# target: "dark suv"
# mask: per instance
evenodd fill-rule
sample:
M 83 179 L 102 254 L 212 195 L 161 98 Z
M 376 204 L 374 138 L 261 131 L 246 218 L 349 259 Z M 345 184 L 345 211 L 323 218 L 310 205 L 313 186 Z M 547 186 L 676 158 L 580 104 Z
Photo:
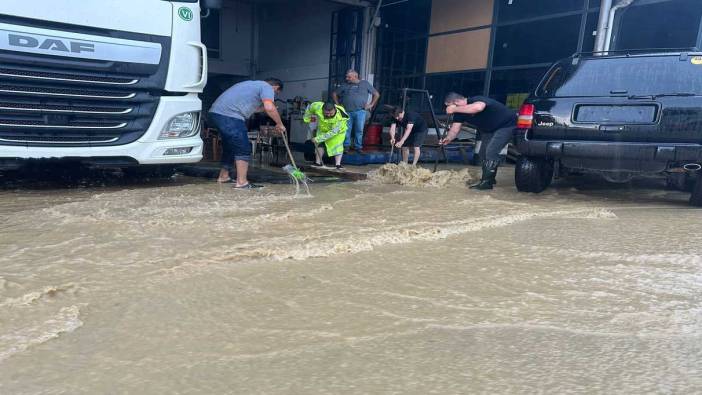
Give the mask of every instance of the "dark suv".
M 595 55 L 575 55 L 553 65 L 519 111 L 517 146 L 522 155 L 516 167 L 515 180 L 518 191 L 538 193 L 547 188 L 554 176 L 571 173 L 595 172 L 614 182 L 624 182 L 639 174 L 667 176 L 668 184 L 683 189 L 692 188 L 691 205 L 702 206 L 702 69 L 702 53 L 686 52 L 666 52 L 599 56 Z

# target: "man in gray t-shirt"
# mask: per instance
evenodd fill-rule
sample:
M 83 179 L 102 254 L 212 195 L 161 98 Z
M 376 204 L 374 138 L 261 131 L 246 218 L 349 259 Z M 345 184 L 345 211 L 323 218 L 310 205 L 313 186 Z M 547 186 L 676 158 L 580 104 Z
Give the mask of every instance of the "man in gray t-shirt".
M 209 112 L 209 118 L 215 125 L 219 131 L 223 147 L 221 168 L 218 182 L 233 182 L 236 189 L 250 189 L 259 187 L 248 182 L 247 176 L 248 170 L 248 164 L 251 158 L 252 149 L 245 121 L 256 112 L 264 111 L 276 124 L 276 128 L 280 133 L 285 133 L 286 129 L 274 104 L 275 93 L 282 91 L 283 85 L 279 79 L 270 78 L 264 81 L 244 81 L 233 86 L 223 93 L 214 103 Z M 232 180 L 229 170 L 232 166 L 233 161 L 236 168 L 236 180 Z
M 374 108 L 380 97 L 379 93 L 368 81 L 360 80 L 358 72 L 354 70 L 349 70 L 346 75 L 346 83 L 340 86 L 337 90 L 332 93 L 332 97 L 335 103 L 343 106 L 350 117 L 348 123 L 348 127 L 346 137 L 344 144 L 345 148 L 349 148 L 352 136 L 354 137 L 354 146 L 357 151 L 361 151 L 363 143 L 363 130 L 365 125 L 366 113 Z M 368 102 L 371 95 L 372 99 Z

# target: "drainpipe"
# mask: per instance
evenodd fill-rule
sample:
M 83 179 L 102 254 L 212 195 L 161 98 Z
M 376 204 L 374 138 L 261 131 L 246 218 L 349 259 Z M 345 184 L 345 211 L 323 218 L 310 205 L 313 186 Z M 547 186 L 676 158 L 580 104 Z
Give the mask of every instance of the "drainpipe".
M 362 77 L 372 83 L 374 82 L 375 77 L 374 73 L 375 53 L 377 38 L 378 17 L 383 0 L 379 0 L 374 10 L 368 6 L 364 12 L 364 28 L 362 55 L 363 61 L 358 70 Z
M 604 51 L 605 45 L 606 34 L 608 29 L 608 19 L 609 13 L 612 7 L 612 0 L 601 0 L 599 19 L 598 24 L 596 37 L 596 41 L 594 51 L 596 52 L 600 52 Z
M 612 37 L 614 28 L 614 21 L 617 10 L 625 8 L 632 4 L 634 0 L 621 0 L 617 5 L 613 7 L 609 13 L 608 23 L 608 27 L 606 32 L 606 36 L 604 50 L 606 52 L 610 50 Z

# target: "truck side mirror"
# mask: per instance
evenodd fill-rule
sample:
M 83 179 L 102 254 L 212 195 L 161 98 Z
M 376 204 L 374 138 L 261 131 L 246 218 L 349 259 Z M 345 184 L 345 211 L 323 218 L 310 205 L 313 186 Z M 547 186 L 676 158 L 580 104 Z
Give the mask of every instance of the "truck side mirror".
M 201 4 L 203 9 L 221 9 L 223 1 L 221 0 L 201 0 Z

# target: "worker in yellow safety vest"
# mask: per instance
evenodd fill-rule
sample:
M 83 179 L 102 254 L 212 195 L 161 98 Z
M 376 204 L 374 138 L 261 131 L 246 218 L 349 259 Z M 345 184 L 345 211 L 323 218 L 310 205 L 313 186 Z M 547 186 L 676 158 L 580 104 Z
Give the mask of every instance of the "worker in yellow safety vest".
M 343 146 L 348 125 L 349 116 L 342 106 L 336 104 L 331 102 L 320 102 L 312 102 L 306 109 L 303 119 L 304 122 L 310 125 L 310 128 L 315 134 L 311 141 L 315 144 L 315 166 L 323 166 L 324 147 L 319 147 L 319 144 L 324 143 L 327 155 L 335 159 L 336 170 L 343 170 L 341 163 L 344 150 Z

